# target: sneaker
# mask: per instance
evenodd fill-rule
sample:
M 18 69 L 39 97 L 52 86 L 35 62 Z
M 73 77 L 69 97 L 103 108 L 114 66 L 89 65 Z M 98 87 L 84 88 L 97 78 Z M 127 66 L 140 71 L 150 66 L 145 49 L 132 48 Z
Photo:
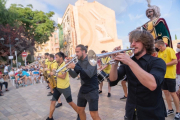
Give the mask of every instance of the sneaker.
M 124 96 L 121 98 L 120 99 L 120 100 L 124 100 L 128 98 Z
M 48 89 L 50 89 L 49 85 L 47 88 Z
M 47 96 L 49 96 L 53 95 L 50 91 Z
M 111 93 L 108 93 L 107 97 L 111 97 Z
M 62 103 L 59 103 L 54 107 L 57 108 L 63 105 L 62 104 Z
M 99 90 L 99 94 L 103 93 L 101 92 L 103 91 Z
M 180 113 L 176 112 L 174 120 L 175 118 L 175 120 L 178 119 L 179 120 L 180 116 Z
M 172 115 L 170 114 L 174 114 L 174 110 L 173 109 L 171 110 L 167 110 L 167 116 Z
M 46 120 L 54 120 L 53 117 L 51 118 L 48 117 Z

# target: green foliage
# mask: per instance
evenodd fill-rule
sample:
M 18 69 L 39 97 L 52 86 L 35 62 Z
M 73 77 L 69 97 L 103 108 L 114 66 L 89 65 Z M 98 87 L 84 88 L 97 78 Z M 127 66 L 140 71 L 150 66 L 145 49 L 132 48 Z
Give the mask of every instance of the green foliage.
M 177 40 L 177 35 L 175 33 L 175 40 Z
M 48 41 L 50 36 L 51 36 L 51 33 L 54 32 L 54 23 L 55 23 L 51 18 L 54 14 L 54 12 L 50 11 L 49 13 L 45 13 L 42 11 L 35 10 L 35 11 L 32 10 L 33 6 L 30 4 L 25 7 L 21 5 L 14 4 L 13 3 L 9 9 L 9 10 L 14 11 L 18 13 L 18 19 L 17 19 L 20 23 L 20 24 L 24 26 L 26 31 L 27 32 L 32 36 L 33 36 L 35 40 L 39 43 L 42 43 Z M 31 39 L 30 37 L 29 39 Z
M 63 44 L 64 43 L 63 36 L 63 30 L 62 26 L 59 25 L 58 27 L 59 29 L 59 43 L 60 49 L 64 47 Z
M 28 53 L 27 60 L 30 64 L 31 63 L 34 61 L 31 61 L 31 55 L 29 54 Z
M 6 6 L 6 0 L 0 0 L 0 25 L 4 25 L 8 24 L 12 26 L 12 24 L 13 26 L 15 21 L 16 21 L 18 14 L 16 12 L 6 9 L 5 4 Z
M 29 38 L 26 38 L 30 40 L 33 38 L 37 41 L 36 42 L 40 43 L 40 44 L 49 40 L 49 36 L 50 37 L 52 32 L 54 32 L 55 27 L 55 23 L 51 18 L 54 14 L 55 13 L 51 11 L 47 13 L 43 12 L 44 11 L 33 10 L 33 6 L 30 4 L 26 6 L 24 6 L 20 4 L 11 4 L 10 8 L 8 10 L 5 6 L 6 4 L 6 0 L 0 0 L 0 25 L 4 25 L 8 24 L 12 26 L 22 26 L 25 28 L 25 32 L 29 32 L 28 33 Z
M 24 62 L 21 55 L 17 57 L 18 62 L 21 62 L 21 65 L 24 66 L 25 64 L 24 65 L 25 61 Z M 29 53 L 26 59 L 27 62 L 32 63 L 34 61 L 31 61 L 31 55 Z

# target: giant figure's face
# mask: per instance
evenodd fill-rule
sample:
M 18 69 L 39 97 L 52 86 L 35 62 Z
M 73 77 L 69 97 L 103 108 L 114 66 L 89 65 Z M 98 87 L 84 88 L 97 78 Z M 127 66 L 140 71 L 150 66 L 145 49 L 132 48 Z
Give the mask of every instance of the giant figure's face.
M 152 20 L 152 19 L 154 16 L 154 10 L 152 9 L 148 9 L 146 13 L 147 17 Z

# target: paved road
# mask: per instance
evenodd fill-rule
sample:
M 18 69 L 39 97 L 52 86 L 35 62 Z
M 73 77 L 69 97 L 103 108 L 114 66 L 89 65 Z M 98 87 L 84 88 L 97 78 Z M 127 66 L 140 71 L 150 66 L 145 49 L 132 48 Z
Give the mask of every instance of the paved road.
M 50 91 L 46 89 L 46 83 L 41 83 L 24 87 L 22 87 L 18 89 L 15 89 L 9 82 L 9 92 L 4 92 L 4 96 L 0 96 L 0 120 L 44 120 L 47 118 L 49 111 L 50 101 L 51 97 L 48 97 L 47 94 Z M 107 95 L 107 82 L 104 82 L 103 92 L 100 96 L 99 103 L 99 113 L 102 120 L 123 120 L 123 117 L 125 112 L 124 107 L 125 109 L 125 101 L 120 101 L 119 98 L 123 96 L 123 91 L 121 86 L 116 86 L 112 88 L 112 97 L 108 98 Z M 61 98 L 63 105 L 62 107 L 56 109 L 53 115 L 55 120 L 76 120 L 77 115 L 73 109 L 67 104 L 64 98 L 64 96 L 61 97 Z M 71 79 L 71 87 L 73 100 L 76 104 L 77 102 L 77 95 L 80 85 L 80 81 L 75 79 Z M 87 120 L 92 120 L 88 111 L 88 106 L 86 109 L 87 116 Z M 172 115 L 165 119 L 168 120 L 173 120 L 174 115 Z

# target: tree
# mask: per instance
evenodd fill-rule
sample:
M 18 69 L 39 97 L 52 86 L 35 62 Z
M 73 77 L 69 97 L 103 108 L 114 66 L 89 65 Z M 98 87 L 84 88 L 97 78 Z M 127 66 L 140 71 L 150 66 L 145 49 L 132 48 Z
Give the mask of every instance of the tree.
M 51 36 L 52 32 L 54 32 L 55 28 L 55 23 L 51 18 L 54 14 L 54 12 L 50 11 L 49 13 L 45 13 L 42 11 L 35 10 L 35 11 L 32 10 L 33 6 L 30 4 L 25 7 L 22 5 L 12 4 L 9 9 L 11 11 L 16 11 L 14 12 L 18 13 L 17 20 L 18 24 L 22 25 L 25 29 L 25 30 L 29 35 L 30 36 L 34 37 L 34 38 L 36 42 L 41 44 L 42 43 L 48 41 L 50 36 Z M 32 38 L 27 38 L 30 39 Z
M 175 40 L 177 40 L 177 37 L 175 33 Z
M 26 39 L 29 38 L 33 38 L 32 36 L 28 36 L 30 35 L 26 32 L 24 27 L 22 26 L 19 27 L 15 26 L 13 27 L 7 24 L 6 26 L 0 25 L 0 34 L 1 38 L 4 38 L 4 43 L 0 43 L 0 48 L 1 48 L 0 52 L 0 56 L 9 56 L 10 54 L 10 52 L 9 47 L 4 45 L 5 44 L 8 45 L 6 44 L 11 44 L 12 45 L 12 49 L 11 52 L 13 56 L 14 54 L 15 49 L 18 53 L 19 56 L 24 50 L 29 50 L 30 53 L 33 53 L 33 50 L 36 49 L 32 46 L 34 46 L 34 41 L 36 40 L 32 39 Z M 15 41 L 16 38 L 20 39 L 17 41 Z M 9 38 L 11 39 L 11 43 L 10 43 Z
M 5 4 L 6 6 L 6 0 L 0 0 L 0 19 L 1 17 L 0 21 L 0 25 L 6 25 L 7 24 L 14 25 L 15 22 L 13 21 L 16 21 L 17 17 L 17 13 L 11 10 L 6 9 Z
M 51 11 L 47 13 L 42 12 L 44 11 L 32 10 L 33 6 L 30 4 L 25 7 L 23 5 L 19 4 L 12 4 L 8 10 L 5 6 L 6 4 L 6 0 L 0 0 L 0 38 L 4 37 L 6 43 L 4 44 L 9 44 L 8 42 L 9 36 L 14 47 L 12 47 L 12 53 L 14 53 L 14 50 L 18 50 L 18 55 L 19 55 L 25 50 L 27 50 L 33 55 L 35 49 L 34 46 L 34 42 L 38 42 L 36 43 L 40 44 L 44 43 L 49 40 L 49 38 L 54 31 L 55 29 L 55 23 L 51 18 L 54 14 L 55 13 Z M 9 55 L 9 47 L 3 46 L 5 45 L 0 44 L 0 52 L 0 56 L 5 56 Z M 18 43 L 15 43 L 15 41 L 13 41 L 16 36 L 20 39 Z
M 59 45 L 61 50 L 64 46 L 63 47 L 64 39 L 63 34 L 63 30 L 62 26 L 60 26 L 58 27 L 59 31 Z

